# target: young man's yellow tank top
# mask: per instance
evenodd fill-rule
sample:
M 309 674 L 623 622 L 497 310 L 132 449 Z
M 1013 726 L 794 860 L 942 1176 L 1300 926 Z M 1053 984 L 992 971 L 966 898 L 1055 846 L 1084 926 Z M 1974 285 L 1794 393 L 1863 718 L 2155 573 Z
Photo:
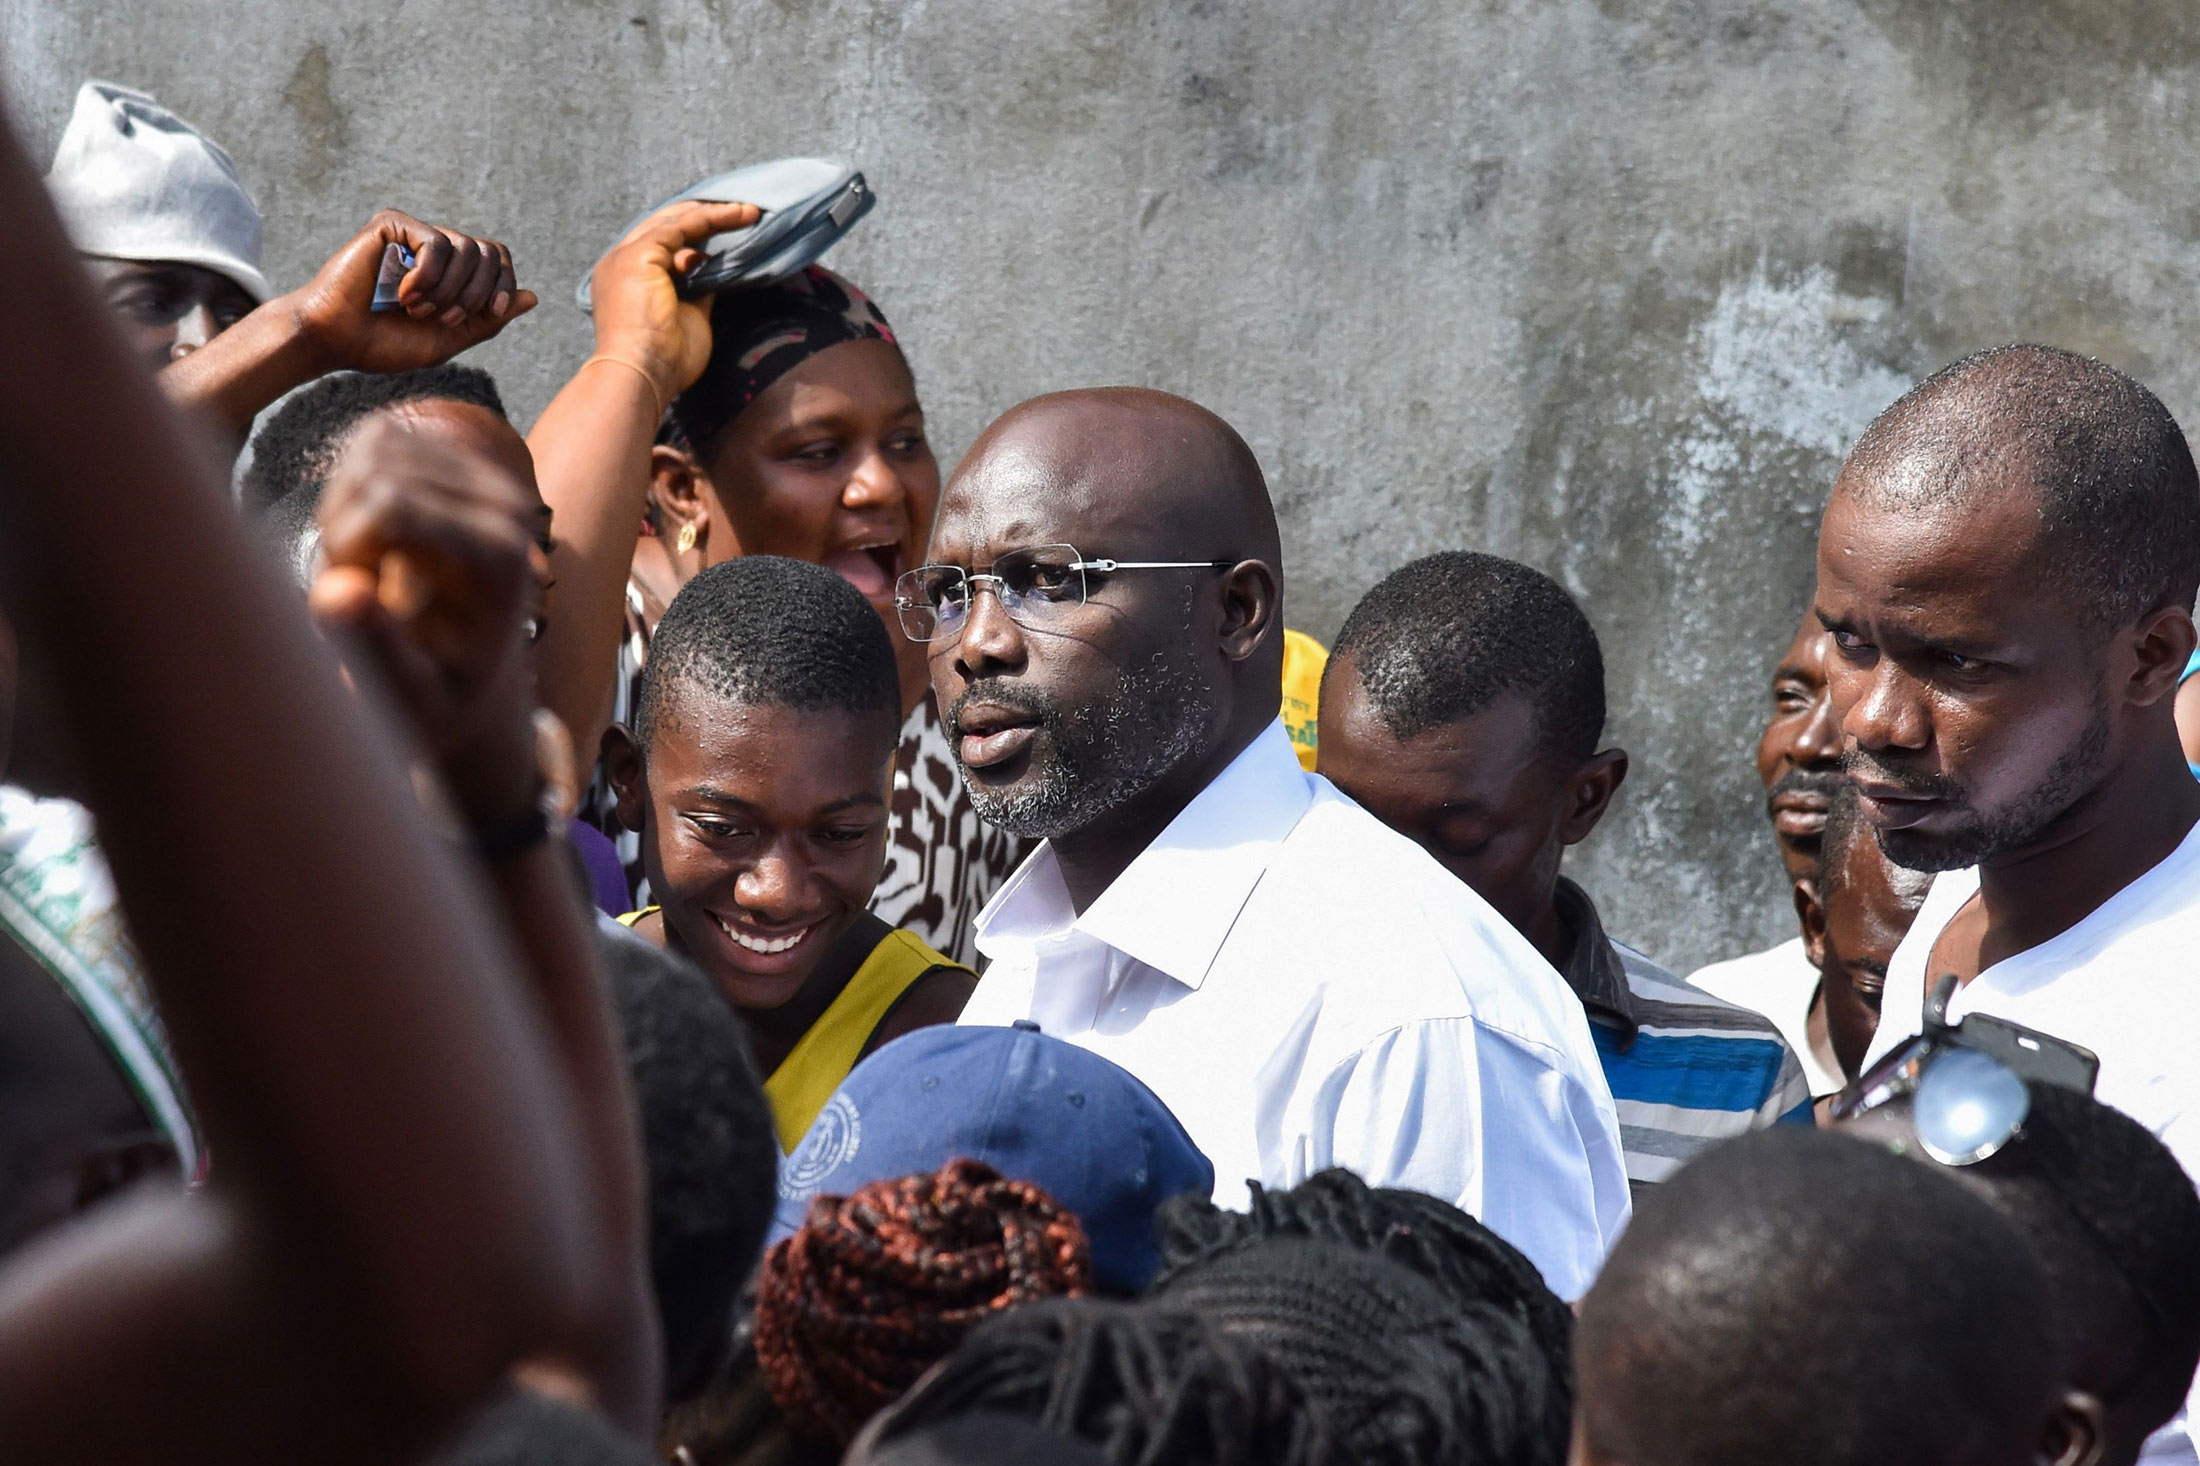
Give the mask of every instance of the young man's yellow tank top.
M 866 915 L 862 920 L 876 924 L 883 934 L 854 971 L 837 997 L 803 1035 L 764 1083 L 782 1153 L 791 1153 L 834 1092 L 857 1063 L 873 1033 L 917 981 L 937 967 L 968 971 L 911 934 Z M 628 927 L 660 908 L 653 906 L 617 918 Z

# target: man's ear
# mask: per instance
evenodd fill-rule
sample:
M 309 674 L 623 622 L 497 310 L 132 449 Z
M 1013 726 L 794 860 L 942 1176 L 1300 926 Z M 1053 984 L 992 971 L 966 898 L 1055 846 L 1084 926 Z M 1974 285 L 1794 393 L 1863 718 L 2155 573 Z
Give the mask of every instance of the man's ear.
M 1629 756 L 1624 750 L 1615 748 L 1594 755 L 1582 764 L 1569 781 L 1566 812 L 1560 828 L 1560 840 L 1569 847 L 1586 838 L 1603 818 L 1629 770 Z
M 1261 561 L 1249 560 L 1240 562 L 1222 574 L 1222 615 L 1219 629 L 1221 650 L 1228 661 L 1238 662 L 1252 655 L 1266 636 L 1282 634 L 1275 624 L 1280 603 L 1279 582 L 1275 570 Z
M 648 805 L 647 783 L 641 750 L 632 733 L 624 725 L 613 724 L 606 728 L 600 743 L 600 763 L 615 795 L 615 814 L 623 829 L 638 834 L 644 832 Z
M 2200 636 L 2190 615 L 2183 607 L 2167 606 L 2148 614 L 2126 636 L 2132 659 L 2126 695 L 2135 705 L 2148 706 L 2174 695 Z
M 1826 949 L 1826 915 L 1814 880 L 1805 879 L 1794 882 L 1791 895 L 1808 958 L 1814 968 L 1822 970 Z
M 2046 1432 L 2036 1459 L 2043 1466 L 2099 1466 L 2106 1452 L 2105 1409 L 2101 1401 L 2090 1393 L 2066 1388 L 2049 1417 Z

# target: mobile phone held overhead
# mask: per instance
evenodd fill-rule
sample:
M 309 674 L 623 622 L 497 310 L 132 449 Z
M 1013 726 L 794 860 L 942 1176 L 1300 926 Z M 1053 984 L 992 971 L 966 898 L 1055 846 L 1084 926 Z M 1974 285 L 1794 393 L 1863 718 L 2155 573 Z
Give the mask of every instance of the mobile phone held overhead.
M 872 208 L 876 198 L 859 170 L 844 160 L 795 156 L 718 173 L 650 206 L 619 230 L 621 240 L 640 222 L 671 203 L 690 201 L 750 203 L 763 212 L 754 226 L 713 236 L 702 246 L 706 259 L 678 282 L 683 297 L 692 298 L 732 288 L 776 283 L 814 262 Z M 583 310 L 590 310 L 593 266 L 577 287 L 576 298 Z

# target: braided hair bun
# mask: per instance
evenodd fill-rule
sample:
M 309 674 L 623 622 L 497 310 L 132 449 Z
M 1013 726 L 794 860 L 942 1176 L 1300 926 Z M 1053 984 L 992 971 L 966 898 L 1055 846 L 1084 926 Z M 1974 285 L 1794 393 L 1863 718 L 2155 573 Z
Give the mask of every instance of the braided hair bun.
M 869 1418 L 957 1346 L 975 1325 L 1022 1302 L 1085 1293 L 1091 1279 L 1087 1240 L 1078 1219 L 1035 1184 L 1006 1179 L 978 1161 L 952 1160 L 937 1172 L 872 1183 L 846 1198 L 814 1198 L 802 1229 L 770 1250 L 759 1276 L 753 1337 L 761 1374 L 790 1429 L 815 1441 L 844 1446 Z

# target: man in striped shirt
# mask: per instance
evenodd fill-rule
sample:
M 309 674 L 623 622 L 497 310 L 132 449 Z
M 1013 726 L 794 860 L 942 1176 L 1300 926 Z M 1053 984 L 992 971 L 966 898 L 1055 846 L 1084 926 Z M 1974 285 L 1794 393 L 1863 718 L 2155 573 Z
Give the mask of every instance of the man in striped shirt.
M 1703 992 L 1606 933 L 1590 896 L 1559 873 L 1564 849 L 1587 836 L 1607 810 L 1629 767 L 1623 749 L 1599 749 L 1605 717 L 1603 670 L 1596 636 L 1578 605 L 1550 578 L 1515 562 L 1473 552 L 1446 552 L 1407 565 L 1380 583 L 1349 616 L 1331 654 L 1320 695 L 1319 771 L 1382 821 L 1414 840 L 1503 914 L 1557 969 L 1583 1003 L 1617 1109 L 1631 1187 L 1661 1181 L 1705 1145 L 1778 1122 L 1810 1124 L 1810 1091 L 1797 1059 L 1769 1019 Z

